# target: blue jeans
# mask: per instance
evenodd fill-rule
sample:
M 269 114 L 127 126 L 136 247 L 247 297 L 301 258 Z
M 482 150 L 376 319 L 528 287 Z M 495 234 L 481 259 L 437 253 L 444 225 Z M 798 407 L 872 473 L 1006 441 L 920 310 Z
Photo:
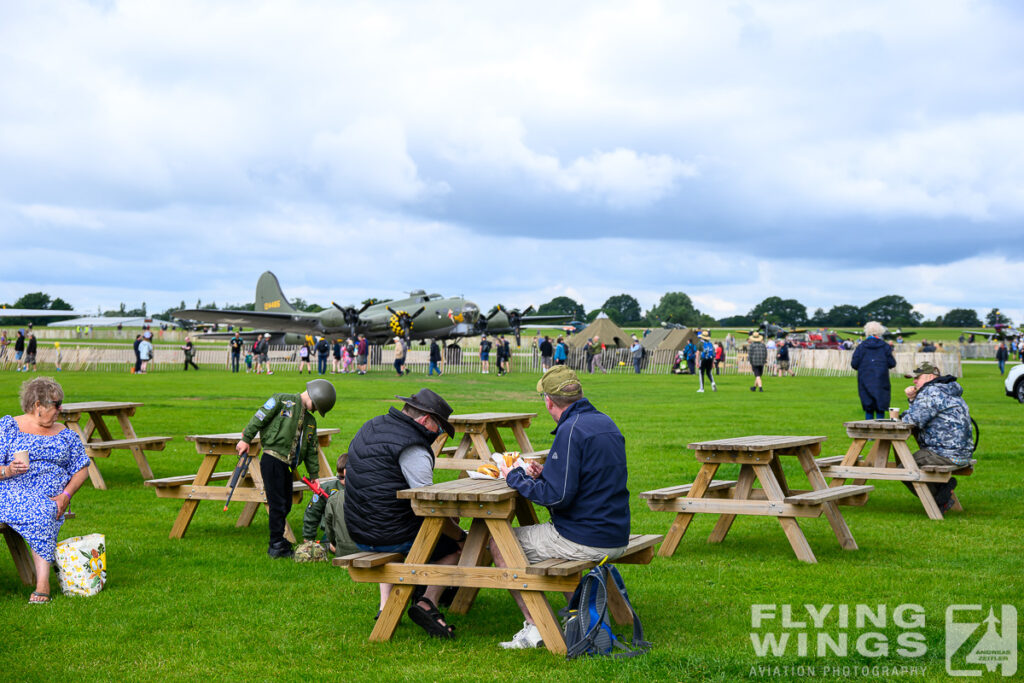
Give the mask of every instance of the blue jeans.
M 325 355 L 318 355 L 317 362 L 318 374 L 325 374 L 327 369 L 327 365 L 328 357 Z
M 431 376 L 435 371 L 439 377 L 442 374 L 438 363 L 434 361 L 430 361 L 428 369 L 428 376 Z

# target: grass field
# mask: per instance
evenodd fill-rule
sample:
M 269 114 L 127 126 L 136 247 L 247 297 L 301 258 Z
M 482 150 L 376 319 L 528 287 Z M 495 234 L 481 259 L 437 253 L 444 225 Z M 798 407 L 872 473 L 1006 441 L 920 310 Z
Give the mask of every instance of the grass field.
M 638 659 L 567 662 L 544 651 L 501 651 L 496 644 L 519 629 L 522 619 L 508 594 L 483 590 L 469 615 L 450 617 L 458 629 L 458 640 L 442 644 L 404 619 L 390 644 L 367 643 L 378 596 L 374 585 L 353 583 L 345 572 L 325 564 L 303 565 L 266 558 L 266 512 L 248 528 L 233 527 L 241 504 L 225 514 L 215 502 L 201 505 L 184 540 L 167 539 L 181 501 L 157 499 L 125 451 L 100 464 L 110 490 L 97 492 L 87 483 L 73 501 L 78 518 L 65 524 L 61 537 L 97 532 L 107 534 L 108 586 L 93 599 L 56 597 L 49 607 L 30 606 L 7 551 L 0 552 L 0 657 L 4 680 L 112 679 L 123 680 L 295 680 L 317 678 L 367 680 L 719 680 L 799 678 L 781 667 L 806 666 L 807 678 L 838 678 L 824 667 L 857 667 L 851 677 L 866 680 L 886 678 L 884 667 L 921 667 L 898 680 L 945 680 L 944 613 L 952 603 L 1022 606 L 1022 406 L 1005 396 L 995 365 L 965 365 L 965 395 L 982 430 L 977 471 L 956 489 L 966 511 L 934 523 L 899 483 L 879 483 L 866 508 L 842 508 L 860 550 L 842 551 L 824 518 L 800 521 L 819 562 L 813 566 L 797 562 L 776 520 L 741 517 L 720 546 L 705 543 L 715 519 L 698 515 L 674 557 L 621 568 L 653 649 Z M 692 377 L 618 375 L 585 378 L 586 395 L 617 422 L 627 439 L 633 532 L 665 533 L 673 515 L 648 511 L 638 492 L 693 480 L 699 466 L 685 445 L 691 441 L 754 434 L 820 434 L 828 437 L 823 454 L 844 453 L 848 443 L 841 423 L 862 417 L 854 378 L 768 378 L 764 394 L 749 393 L 749 376 L 722 377 L 718 393 L 696 394 Z M 59 375 L 69 401 L 129 399 L 146 403 L 132 420 L 139 435 L 175 435 L 167 450 L 149 457 L 157 477 L 194 473 L 200 459 L 182 435 L 240 430 L 269 393 L 301 389 L 301 379 L 288 374 L 164 373 L 149 375 L 66 373 Z M 427 385 L 444 394 L 458 412 L 505 410 L 542 412 L 528 431 L 535 448 L 547 447 L 553 425 L 534 391 L 536 375 L 393 378 L 385 373 L 336 378 L 340 403 L 320 426 L 340 427 L 343 436 L 327 452 L 332 462 L 364 420 L 384 412 L 395 396 Z M 758 657 L 751 643 L 751 611 L 754 604 L 791 604 L 797 620 L 806 605 L 885 605 L 889 611 L 884 627 L 844 628 L 830 618 L 822 630 L 834 638 L 844 631 L 851 640 L 847 656 L 815 657 L 816 629 L 787 629 L 810 634 L 810 656 L 799 657 L 792 644 L 783 656 Z M 0 414 L 19 414 L 16 396 L 23 374 L 0 376 Z M 914 658 L 897 655 L 897 638 L 906 631 L 920 633 L 928 652 Z M 926 624 L 904 629 L 890 612 L 903 603 L 922 606 Z M 868 638 L 868 655 L 855 650 L 857 637 L 872 631 L 883 635 Z M 889 641 L 889 654 L 870 656 L 880 638 Z M 304 505 L 298 505 L 288 520 L 298 530 Z M 757 633 L 783 630 L 776 619 Z M 784 464 L 795 482 L 795 463 Z M 736 477 L 725 465 L 719 476 Z M 894 395 L 904 383 L 894 379 Z

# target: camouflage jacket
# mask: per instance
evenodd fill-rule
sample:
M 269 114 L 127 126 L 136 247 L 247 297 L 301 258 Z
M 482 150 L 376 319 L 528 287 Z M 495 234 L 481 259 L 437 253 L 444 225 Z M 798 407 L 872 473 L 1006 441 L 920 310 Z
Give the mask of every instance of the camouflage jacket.
M 296 468 L 302 461 L 310 477 L 316 479 L 319 473 L 317 427 L 315 416 L 303 406 L 300 395 L 280 393 L 272 396 L 254 415 L 244 430 L 242 440 L 249 444 L 259 434 L 263 452 Z
M 303 516 L 302 539 L 307 540 L 317 540 L 319 529 L 323 527 L 322 523 L 327 504 L 327 498 L 314 493 L 312 499 L 307 506 Z M 331 478 L 320 483 L 322 488 L 330 497 L 341 488 L 338 478 Z
M 958 465 L 967 465 L 973 452 L 972 428 L 968 406 L 962 397 L 963 390 L 954 377 L 946 375 L 935 379 L 921 387 L 909 408 L 901 417 L 903 422 L 913 425 L 917 428 L 917 439 L 920 446 L 926 448 Z
M 349 536 L 344 516 L 344 489 L 340 487 L 338 479 L 330 479 L 320 485 L 329 494 L 329 498 L 325 499 L 318 495 L 314 495 L 313 499 L 307 507 L 303 519 L 303 539 L 316 540 L 320 527 L 324 529 L 323 539 L 325 547 L 335 546 L 334 556 L 342 556 L 359 551 Z

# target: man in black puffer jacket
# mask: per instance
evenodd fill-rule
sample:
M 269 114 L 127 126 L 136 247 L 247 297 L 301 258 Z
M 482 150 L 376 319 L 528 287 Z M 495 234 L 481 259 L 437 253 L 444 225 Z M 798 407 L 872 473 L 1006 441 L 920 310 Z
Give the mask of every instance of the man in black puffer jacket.
M 423 520 L 412 512 L 410 501 L 396 498 L 397 491 L 432 485 L 434 459 L 431 446 L 442 430 L 452 437 L 455 430 L 448 421 L 453 409 L 442 397 L 427 388 L 409 397 L 395 397 L 405 402 L 401 411 L 393 407 L 386 414 L 373 418 L 361 427 L 348 447 L 349 458 L 346 472 L 344 514 L 350 537 L 362 551 L 408 553 Z M 408 616 L 432 635 L 442 638 L 453 638 L 453 628 L 446 624 L 435 605 L 444 587 L 432 586 L 409 609 Z M 466 533 L 453 522 L 446 520 L 444 532 L 429 561 L 434 564 L 456 564 L 462 542 Z M 380 610 L 384 607 L 391 590 L 391 584 L 380 584 Z

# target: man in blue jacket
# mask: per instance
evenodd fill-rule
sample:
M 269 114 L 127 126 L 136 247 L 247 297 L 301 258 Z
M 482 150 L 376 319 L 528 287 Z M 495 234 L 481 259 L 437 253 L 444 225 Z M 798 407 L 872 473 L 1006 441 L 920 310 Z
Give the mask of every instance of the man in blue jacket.
M 549 523 L 517 527 L 515 533 L 529 562 L 533 563 L 552 558 L 600 561 L 606 556 L 612 561 L 622 555 L 629 540 L 630 518 L 626 457 L 624 437 L 613 421 L 595 408 L 583 395 L 581 384 L 575 372 L 565 366 L 557 366 L 545 374 L 537 384 L 537 390 L 544 394 L 545 406 L 557 424 L 555 437 L 544 465 L 530 463 L 526 469 L 500 467 L 508 485 L 532 502 L 548 508 L 551 518 Z M 532 648 L 543 645 L 539 631 L 533 623 L 520 594 L 512 592 L 526 619 L 523 629 L 510 641 L 501 643 L 505 649 Z M 506 565 L 492 542 L 492 552 L 498 566 Z

